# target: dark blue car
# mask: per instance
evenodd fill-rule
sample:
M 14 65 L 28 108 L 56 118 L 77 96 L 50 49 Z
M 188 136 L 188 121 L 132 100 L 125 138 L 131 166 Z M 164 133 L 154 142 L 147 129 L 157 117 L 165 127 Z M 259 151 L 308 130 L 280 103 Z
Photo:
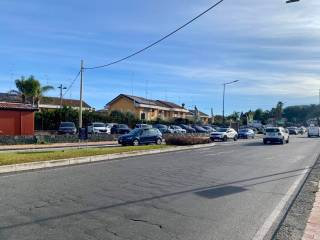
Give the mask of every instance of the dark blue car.
M 141 144 L 152 144 L 150 143 L 161 144 L 162 142 L 162 135 L 160 131 L 158 129 L 154 128 L 145 128 L 147 129 L 141 128 L 136 128 L 129 133 L 121 136 L 118 139 L 118 143 L 124 146 L 126 145 L 130 145 L 137 146 Z
M 255 138 L 255 132 L 251 129 L 240 129 L 238 133 L 238 138 L 246 139 L 253 138 L 251 139 Z

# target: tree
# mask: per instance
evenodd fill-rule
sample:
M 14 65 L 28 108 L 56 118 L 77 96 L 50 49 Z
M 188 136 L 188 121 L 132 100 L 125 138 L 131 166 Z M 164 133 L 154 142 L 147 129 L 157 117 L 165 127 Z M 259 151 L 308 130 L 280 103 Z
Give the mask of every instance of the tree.
M 277 120 L 281 120 L 282 118 L 283 110 L 283 106 L 284 104 L 280 101 L 279 101 L 276 106 L 275 111 L 275 119 Z
M 13 93 L 18 95 L 20 96 L 23 103 L 26 103 L 27 99 L 31 98 L 33 106 L 36 102 L 37 106 L 39 106 L 39 102 L 44 94 L 50 90 L 54 89 L 53 87 L 48 85 L 42 86 L 41 85 L 39 81 L 33 76 L 32 75 L 26 79 L 23 75 L 20 79 L 15 79 L 15 83 L 17 90 L 12 90 L 8 93 Z

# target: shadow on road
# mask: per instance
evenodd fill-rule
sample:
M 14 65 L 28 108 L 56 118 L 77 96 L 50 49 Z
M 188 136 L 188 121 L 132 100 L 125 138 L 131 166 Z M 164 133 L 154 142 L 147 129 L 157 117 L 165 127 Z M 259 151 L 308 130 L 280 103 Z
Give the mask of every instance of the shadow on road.
M 194 193 L 202 197 L 210 199 L 218 198 L 224 196 L 239 193 L 245 191 L 247 191 L 248 190 L 242 187 L 232 186 L 228 186 L 224 187 L 220 187 L 206 190 L 197 192 Z
M 83 210 L 42 218 L 38 218 L 33 220 L 15 224 L 7 225 L 0 225 L 0 231 L 12 229 L 26 226 L 36 224 L 41 224 L 45 222 L 50 221 L 57 220 L 74 216 L 79 215 L 87 214 L 92 212 L 105 211 L 114 208 L 151 201 L 163 198 L 177 196 L 192 193 L 209 199 L 213 199 L 227 195 L 239 193 L 250 190 L 245 188 L 257 185 L 292 178 L 305 173 L 301 172 L 307 169 L 305 168 L 288 171 L 275 173 L 261 176 L 238 180 L 215 185 L 208 186 L 181 191 L 164 194 L 151 197 L 128 201 L 120 203 L 104 206 L 92 208 L 88 208 Z M 241 187 L 237 186 L 231 186 L 229 185 L 243 184 Z M 250 181 L 254 181 L 253 183 Z

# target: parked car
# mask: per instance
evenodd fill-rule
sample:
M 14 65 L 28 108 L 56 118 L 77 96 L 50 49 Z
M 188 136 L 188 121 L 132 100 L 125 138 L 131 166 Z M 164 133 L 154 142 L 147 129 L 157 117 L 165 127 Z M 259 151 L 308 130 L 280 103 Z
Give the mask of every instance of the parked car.
M 136 123 L 135 128 L 152 128 L 152 126 L 148 124 L 137 124 Z
M 297 127 L 290 127 L 286 128 L 288 129 L 290 135 L 298 135 L 299 132 Z
M 169 129 L 173 131 L 173 133 L 177 133 L 184 134 L 187 132 L 186 130 L 177 125 L 171 125 L 170 124 Z
M 161 124 L 155 124 L 154 123 L 153 128 L 157 128 L 162 134 L 169 133 L 173 133 L 173 129 L 169 128 L 167 125 Z
M 184 124 L 180 124 L 179 126 L 184 129 L 185 129 L 187 133 L 194 133 L 197 131 L 195 129 L 188 125 Z
M 199 125 L 192 125 L 192 126 L 196 131 L 198 133 L 208 133 L 208 131 Z
M 77 133 L 77 129 L 74 123 L 72 122 L 61 122 L 58 129 L 58 134 L 75 134 Z
M 303 126 L 298 128 L 299 134 L 304 135 L 307 131 L 307 129 Z
M 207 129 L 208 134 L 209 133 L 216 131 L 214 128 L 208 125 L 203 126 L 201 127 L 204 128 L 206 131 Z
M 320 137 L 320 127 L 314 126 L 310 126 L 308 129 L 308 137 Z
M 108 130 L 111 134 L 111 128 L 115 125 L 117 124 L 115 123 L 106 123 L 107 132 Z
M 93 123 L 92 123 L 87 126 L 88 130 L 88 133 L 95 134 L 100 134 L 98 133 L 104 134 L 102 133 L 108 134 L 112 133 L 110 128 L 107 128 L 106 124 L 99 122 L 95 122 Z
M 264 135 L 263 142 L 264 144 L 277 142 L 282 144 L 287 143 L 289 143 L 289 132 L 288 130 L 283 128 L 284 127 L 267 127 L 266 130 L 265 137 Z
M 234 139 L 232 140 L 237 141 L 238 137 L 238 133 L 232 128 L 218 128 L 217 127 L 216 132 L 212 132 L 210 135 L 210 139 L 213 141 L 218 140 L 227 141 L 229 139 Z
M 126 145 L 130 145 L 137 146 L 141 144 L 148 144 L 152 143 L 161 144 L 162 142 L 162 135 L 161 133 L 158 129 L 154 128 L 134 128 L 130 133 L 123 135 L 118 138 L 118 143 L 124 146 Z
M 243 128 L 245 129 L 240 129 L 238 133 L 238 138 L 241 139 L 239 138 L 243 139 L 247 139 L 251 138 L 254 139 L 255 137 L 255 133 L 252 129 L 248 128 Z
M 116 124 L 112 126 L 111 130 L 111 134 L 126 134 L 130 132 L 132 130 L 125 124 Z

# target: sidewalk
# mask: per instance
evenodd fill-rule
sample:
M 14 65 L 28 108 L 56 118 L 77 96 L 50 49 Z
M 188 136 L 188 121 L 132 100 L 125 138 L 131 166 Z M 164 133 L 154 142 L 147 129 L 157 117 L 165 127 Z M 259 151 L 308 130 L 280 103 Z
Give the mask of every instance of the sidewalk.
M 319 185 L 319 189 L 317 193 L 316 194 L 315 201 L 306 226 L 302 240 L 320 240 L 320 182 Z
M 74 147 L 83 146 L 93 147 L 106 146 L 116 146 L 118 143 L 115 141 L 102 141 L 100 142 L 91 142 L 85 143 L 87 142 L 75 143 L 63 143 L 43 144 L 32 144 L 12 145 L 0 145 L 0 152 L 3 151 L 22 150 L 42 149 L 59 148 L 66 148 L 70 147 L 70 148 Z

